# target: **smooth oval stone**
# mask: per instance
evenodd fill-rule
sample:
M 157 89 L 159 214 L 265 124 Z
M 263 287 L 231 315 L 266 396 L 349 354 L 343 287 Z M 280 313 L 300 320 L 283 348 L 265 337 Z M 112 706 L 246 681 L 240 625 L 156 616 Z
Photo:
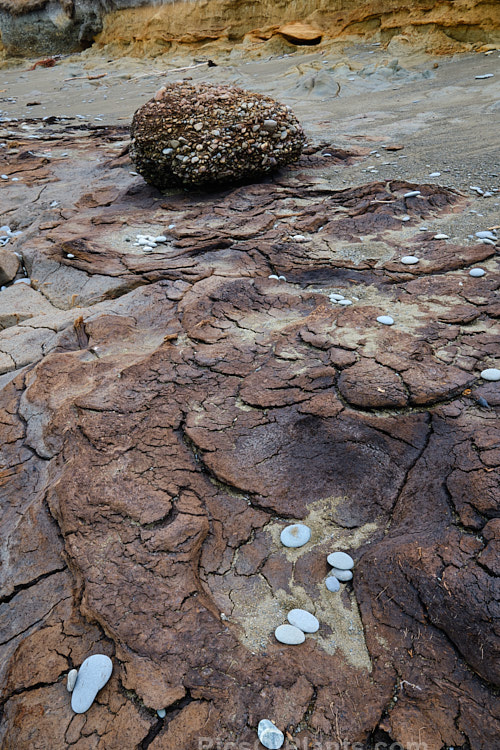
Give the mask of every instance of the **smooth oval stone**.
M 162 709 L 157 710 L 157 715 L 161 718 L 165 718 L 166 714 L 166 709 L 162 708 Z
M 418 190 L 413 190 L 415 191 L 410 191 L 404 194 L 403 197 L 405 198 L 414 197 L 419 195 L 422 193 Z
M 489 368 L 484 370 L 480 373 L 481 378 L 488 381 L 496 381 L 500 380 L 500 369 L 493 368 Z
M 342 299 L 337 301 L 339 305 L 348 306 L 352 304 L 352 301 L 348 299 Z
M 344 295 L 337 293 L 331 293 L 329 296 L 330 300 L 334 301 L 338 301 L 344 299 L 345 299 Z
M 68 692 L 72 692 L 74 688 L 76 681 L 78 673 L 78 670 L 74 669 L 73 669 L 68 672 L 66 685 Z
M 415 256 L 403 256 L 401 259 L 401 263 L 407 265 L 411 265 L 415 264 L 419 262 L 419 258 Z
M 293 524 L 283 529 L 280 535 L 281 542 L 284 546 L 294 548 L 300 547 L 307 543 L 311 536 L 311 532 L 310 528 L 303 524 Z
M 338 578 L 334 576 L 331 576 L 326 579 L 325 583 L 328 590 L 332 592 L 336 592 L 340 590 L 340 583 Z
M 341 551 L 337 551 L 332 553 L 327 556 L 327 562 L 333 567 L 338 568 L 342 570 L 351 570 L 354 566 L 354 561 L 352 557 L 346 553 Z
M 473 277 L 482 277 L 486 273 L 484 269 L 480 268 L 474 268 L 470 270 L 469 275 Z
M 377 319 L 378 322 L 385 325 L 392 325 L 394 324 L 394 320 L 392 317 L 388 316 L 378 316 Z
M 482 231 L 475 232 L 475 236 L 482 239 L 486 238 L 490 239 L 495 240 L 497 239 L 495 234 L 492 231 L 486 230 Z
M 279 750 L 282 746 L 284 742 L 284 735 L 269 719 L 264 719 L 259 722 L 257 732 L 259 740 L 264 747 L 268 748 L 268 750 Z
M 275 637 L 280 642 L 289 645 L 297 645 L 303 643 L 305 639 L 304 632 L 295 626 L 288 624 L 283 624 L 285 625 L 278 626 L 275 631 Z
M 71 705 L 75 713 L 83 713 L 90 708 L 97 694 L 108 681 L 111 675 L 113 666 L 110 658 L 104 655 L 96 654 L 87 658 L 80 667 L 72 695 Z
M 346 570 L 335 568 L 331 568 L 330 574 L 342 582 L 346 582 L 352 579 L 353 575 L 351 570 Z
M 319 621 L 314 615 L 302 609 L 292 609 L 287 616 L 289 623 L 299 629 L 306 633 L 315 633 L 319 628 Z

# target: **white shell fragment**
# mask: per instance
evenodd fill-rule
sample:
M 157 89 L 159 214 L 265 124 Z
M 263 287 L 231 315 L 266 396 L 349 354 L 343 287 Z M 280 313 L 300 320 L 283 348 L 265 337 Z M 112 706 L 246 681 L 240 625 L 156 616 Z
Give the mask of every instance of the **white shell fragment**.
M 66 685 L 68 692 L 72 692 L 74 688 L 76 681 L 78 673 L 78 670 L 74 669 L 71 669 L 68 673 L 67 677 L 67 681 Z
M 311 532 L 310 528 L 303 524 L 294 524 L 284 528 L 281 533 L 280 538 L 283 545 L 287 547 L 295 548 L 300 547 L 307 543 L 311 536 Z
M 404 194 L 403 196 L 404 198 L 408 198 L 417 196 L 421 194 L 421 191 L 419 190 L 413 190 L 415 191 L 410 191 Z
M 340 583 L 338 578 L 334 576 L 329 576 L 325 581 L 326 588 L 331 592 L 336 592 L 340 590 Z
M 377 321 L 382 324 L 387 325 L 393 325 L 395 320 L 391 317 L 382 315 L 377 317 Z
M 475 79 L 478 80 L 483 79 L 487 79 L 493 77 L 494 74 L 492 73 L 486 73 L 488 74 L 484 74 L 475 76 Z
M 289 623 L 299 629 L 306 633 L 315 633 L 319 628 L 319 621 L 314 615 L 302 609 L 292 609 L 287 616 Z
M 269 750 L 279 750 L 282 746 L 284 742 L 284 735 L 269 719 L 264 719 L 259 722 L 257 732 L 260 743 Z
M 78 672 L 77 680 L 72 693 L 71 707 L 77 713 L 84 713 L 90 708 L 97 694 L 107 683 L 111 675 L 113 666 L 111 659 L 107 656 L 99 654 L 95 654 L 85 659 Z
M 284 644 L 291 645 L 297 645 L 303 643 L 305 640 L 304 632 L 300 629 L 290 624 L 284 624 L 277 627 L 275 631 L 275 636 L 278 641 Z
M 480 374 L 481 378 L 488 381 L 500 381 L 500 369 L 493 368 L 489 368 L 484 370 Z
M 333 567 L 343 570 L 351 570 L 354 566 L 354 561 L 352 557 L 346 553 L 339 551 L 331 553 L 327 557 L 327 562 Z
M 415 256 L 403 256 L 401 259 L 401 263 L 405 265 L 413 265 L 419 262 L 419 258 Z
M 351 570 L 344 570 L 335 567 L 331 569 L 330 574 L 342 582 L 346 582 L 352 579 L 353 575 Z
M 479 268 L 474 268 L 469 271 L 469 275 L 473 277 L 481 277 L 485 275 L 486 271 L 484 269 L 477 267 Z

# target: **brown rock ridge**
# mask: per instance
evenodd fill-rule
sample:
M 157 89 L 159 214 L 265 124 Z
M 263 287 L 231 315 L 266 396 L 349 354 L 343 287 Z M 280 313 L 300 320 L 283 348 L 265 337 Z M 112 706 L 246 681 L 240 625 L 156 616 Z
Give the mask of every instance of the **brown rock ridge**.
M 448 53 L 500 41 L 500 8 L 496 0 L 458 0 L 452 3 L 442 0 L 424 0 L 403 4 L 397 0 L 372 0 L 368 2 L 317 0 L 308 0 L 241 3 L 234 0 L 213 0 L 203 3 L 185 1 L 181 2 L 149 3 L 142 0 L 117 0 L 113 2 L 25 0 L 0 0 L 0 24 L 3 45 L 9 55 L 28 55 L 64 52 L 94 43 L 114 53 L 159 55 L 178 45 L 194 47 L 199 52 L 201 46 L 229 50 L 237 43 L 256 53 L 264 42 L 277 35 L 286 47 L 297 44 L 315 44 L 321 41 L 376 37 L 381 43 L 388 43 L 395 35 L 407 43 L 414 42 L 434 52 Z
M 380 180 L 338 190 L 317 175 L 333 158 L 346 174 L 361 152 L 311 147 L 296 166 L 266 182 L 208 195 L 160 194 L 133 174 L 123 141 L 127 130 L 48 123 L 34 148 L 21 129 L 5 137 L 17 147 L 1 151 L 1 171 L 35 187 L 31 208 L 15 209 L 15 182 L 3 186 L 11 220 L 24 216 L 23 234 L 15 241 L 33 285 L 51 308 L 10 323 L 0 334 L 3 363 L 0 432 L 3 567 L 0 610 L 2 710 L 0 741 L 4 749 L 192 750 L 205 741 L 254 746 L 258 721 L 269 716 L 301 748 L 310 743 L 358 742 L 366 749 L 398 741 L 403 747 L 492 749 L 499 732 L 496 547 L 498 539 L 499 384 L 481 382 L 478 373 L 498 358 L 498 246 L 440 241 L 417 229 L 421 222 L 462 214 L 467 202 L 460 193 L 436 184 Z M 110 655 L 115 665 L 111 680 L 86 715 L 73 715 L 64 682 L 68 670 L 96 651 Z M 301 646 L 285 647 L 275 641 L 273 631 L 297 605 L 316 612 L 322 627 Z M 338 547 L 355 558 L 354 580 L 335 595 L 325 591 L 326 554 Z M 288 551 L 279 542 L 279 532 L 291 520 L 302 520 L 312 528 L 312 540 L 303 548 Z M 148 254 L 133 242 L 138 232 L 168 237 Z M 400 265 L 402 243 L 421 259 L 417 267 Z M 331 302 L 330 293 L 339 291 L 354 300 L 349 308 Z M 488 273 L 481 280 L 469 277 L 468 269 L 479 261 Z M 395 326 L 379 326 L 376 315 L 393 310 Z M 43 159 L 43 152 L 60 146 L 70 158 Z

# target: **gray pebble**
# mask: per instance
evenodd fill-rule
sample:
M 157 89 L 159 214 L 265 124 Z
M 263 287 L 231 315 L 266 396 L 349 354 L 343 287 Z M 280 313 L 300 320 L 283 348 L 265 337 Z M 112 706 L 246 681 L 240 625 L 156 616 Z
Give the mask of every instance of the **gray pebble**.
M 378 322 L 385 325 L 392 325 L 394 324 L 394 320 L 391 316 L 378 316 L 377 319 Z
M 276 120 L 272 119 L 267 119 L 263 121 L 262 127 L 263 129 L 268 132 L 272 132 L 276 129 L 278 124 Z
M 287 547 L 294 548 L 300 547 L 307 543 L 311 536 L 311 532 L 310 528 L 303 524 L 294 524 L 284 528 L 281 533 L 280 538 L 283 545 Z
M 469 275 L 473 277 L 482 277 L 486 273 L 484 269 L 480 268 L 474 268 L 470 270 Z
M 284 742 L 284 735 L 269 719 L 264 719 L 259 722 L 257 732 L 259 740 L 264 747 L 268 748 L 268 750 L 279 750 L 282 746 Z
M 443 233 L 439 233 L 439 234 L 434 235 L 433 239 L 438 240 L 450 239 L 448 235 Z
M 331 568 L 330 574 L 342 582 L 346 582 L 352 579 L 353 575 L 351 570 L 344 570 L 336 568 Z
M 288 613 L 287 618 L 290 624 L 301 630 L 305 633 L 315 633 L 319 628 L 319 621 L 314 615 L 302 609 L 293 609 Z
M 74 669 L 71 669 L 68 673 L 67 677 L 67 681 L 66 685 L 68 692 L 72 692 L 74 688 L 76 681 L 78 673 L 78 670 Z
M 493 368 L 489 368 L 484 370 L 480 374 L 481 378 L 488 381 L 500 381 L 500 369 Z
M 407 265 L 411 265 L 415 264 L 419 262 L 419 258 L 415 256 L 403 256 L 401 259 L 401 263 Z
M 340 583 L 337 577 L 333 576 L 330 576 L 326 579 L 325 583 L 328 590 L 332 592 L 336 592 L 340 590 Z
M 493 232 L 488 230 L 483 230 L 485 231 L 479 231 L 475 233 L 475 236 L 481 239 L 485 239 L 496 240 L 496 236 Z
M 80 667 L 72 695 L 71 705 L 75 713 L 84 713 L 90 708 L 97 694 L 107 683 L 111 675 L 113 667 L 111 659 L 107 656 L 99 654 L 95 654 L 87 658 Z
M 291 645 L 297 645 L 303 643 L 305 639 L 304 632 L 295 626 L 289 624 L 285 624 L 277 627 L 275 631 L 275 636 L 278 641 L 284 644 Z
M 328 563 L 333 567 L 338 568 L 342 570 L 351 570 L 354 566 L 354 561 L 352 557 L 346 553 L 341 551 L 337 551 L 328 555 L 327 558 Z

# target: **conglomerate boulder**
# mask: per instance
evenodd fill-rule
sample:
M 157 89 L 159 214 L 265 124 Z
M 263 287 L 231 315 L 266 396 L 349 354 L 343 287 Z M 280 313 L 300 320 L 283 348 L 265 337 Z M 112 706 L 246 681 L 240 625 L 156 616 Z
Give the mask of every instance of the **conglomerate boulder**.
M 167 85 L 134 114 L 131 131 L 132 140 L 130 154 L 137 170 L 147 182 L 163 190 L 180 185 L 193 188 L 239 182 L 263 176 L 280 167 L 297 160 L 301 153 L 305 138 L 301 126 L 289 107 L 279 103 L 267 96 L 248 92 L 234 86 L 180 82 Z

